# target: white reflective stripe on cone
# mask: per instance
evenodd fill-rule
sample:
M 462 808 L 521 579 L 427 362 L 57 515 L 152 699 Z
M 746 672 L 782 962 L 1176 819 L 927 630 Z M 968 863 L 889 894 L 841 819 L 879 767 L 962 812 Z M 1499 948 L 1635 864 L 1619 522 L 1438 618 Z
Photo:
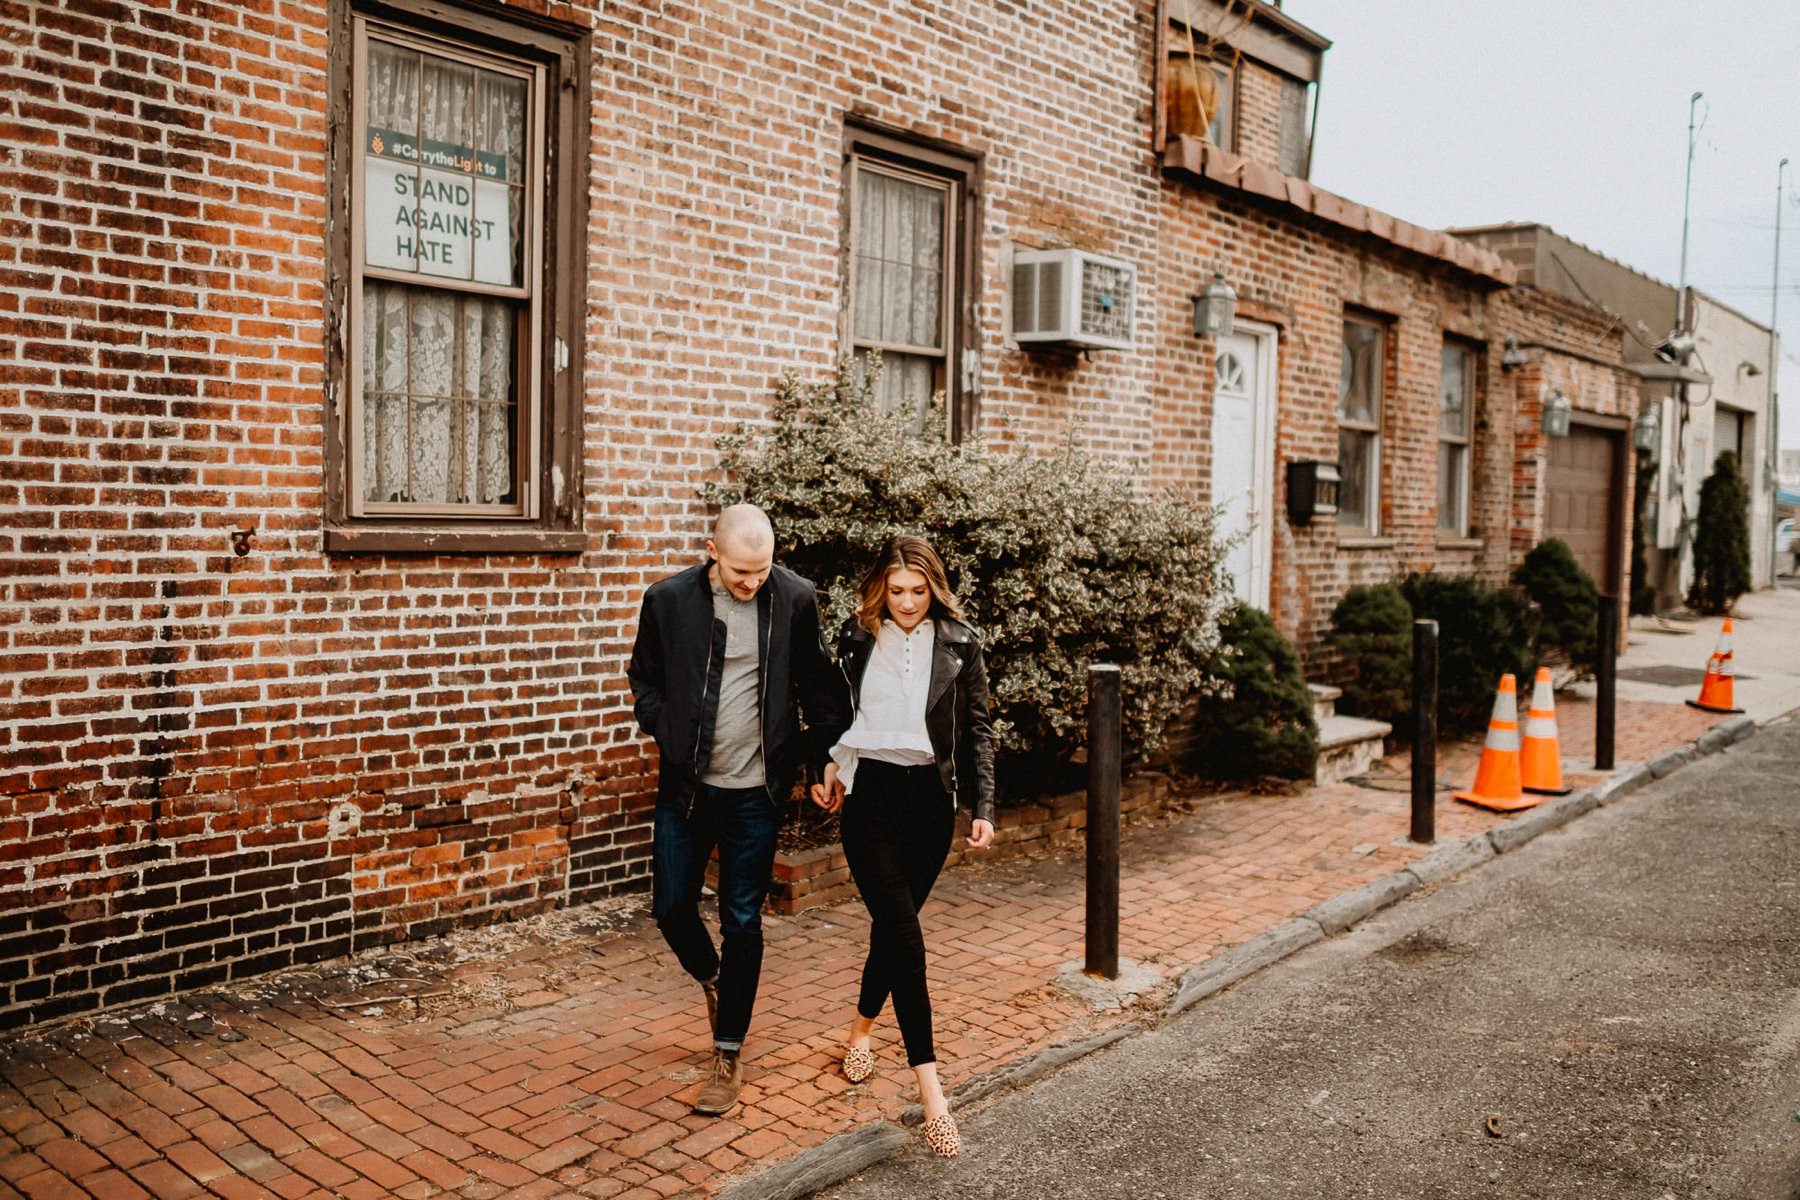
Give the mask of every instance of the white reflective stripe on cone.
M 1484 747 L 1492 750 L 1517 752 L 1520 748 L 1520 737 L 1516 727 L 1506 728 L 1490 726 Z
M 1553 739 L 1557 737 L 1557 729 L 1555 720 L 1553 716 L 1542 716 L 1532 715 L 1527 718 L 1524 728 L 1524 736 L 1529 738 L 1548 739 Z
M 1734 676 L 1734 671 L 1731 656 L 1727 654 L 1718 659 L 1716 673 L 1721 676 L 1730 677 Z

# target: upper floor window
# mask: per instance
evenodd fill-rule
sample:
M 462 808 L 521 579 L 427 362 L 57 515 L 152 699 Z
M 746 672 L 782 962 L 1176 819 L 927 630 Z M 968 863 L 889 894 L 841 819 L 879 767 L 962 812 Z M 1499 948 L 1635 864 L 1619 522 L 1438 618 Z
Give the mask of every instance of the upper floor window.
M 1471 467 L 1471 431 L 1474 414 L 1478 364 L 1475 354 L 1470 348 L 1447 340 L 1442 347 L 1439 402 L 1437 508 L 1437 529 L 1460 538 L 1468 534 Z
M 456 37 L 424 18 L 415 26 L 358 14 L 349 19 L 350 127 L 337 129 L 339 160 L 349 159 L 348 237 L 332 273 L 343 281 L 344 335 L 336 361 L 344 401 L 332 429 L 329 517 L 340 528 L 333 547 L 406 548 L 407 529 L 456 527 L 470 549 L 467 529 L 575 528 L 580 520 L 572 489 L 578 422 L 559 418 L 558 403 L 580 409 L 570 349 L 581 341 L 577 285 L 584 242 L 576 169 L 587 155 L 555 151 L 581 124 L 568 97 L 579 69 L 573 40 L 514 24 L 491 12 L 459 22 Z
M 1200 136 L 1224 150 L 1235 150 L 1235 72 L 1233 63 L 1216 61 L 1203 52 L 1184 51 L 1178 48 L 1169 61 L 1165 90 L 1165 114 L 1169 133 Z
M 882 410 L 903 412 L 922 430 L 932 400 L 940 396 L 949 413 L 951 437 L 960 436 L 970 419 L 961 367 L 968 340 L 961 315 L 972 261 L 970 202 L 972 160 L 880 134 L 854 132 L 849 162 L 848 331 L 853 354 L 862 363 L 878 350 L 882 367 L 876 394 Z
M 1299 80 L 1284 76 L 1280 80 L 1280 137 L 1277 167 L 1283 174 L 1303 178 L 1309 175 L 1310 144 L 1309 107 L 1309 85 Z
M 1346 532 L 1373 535 L 1379 532 L 1381 465 L 1381 435 L 1385 357 L 1385 328 L 1366 318 L 1348 316 L 1344 319 L 1338 410 L 1340 480 L 1337 523 Z

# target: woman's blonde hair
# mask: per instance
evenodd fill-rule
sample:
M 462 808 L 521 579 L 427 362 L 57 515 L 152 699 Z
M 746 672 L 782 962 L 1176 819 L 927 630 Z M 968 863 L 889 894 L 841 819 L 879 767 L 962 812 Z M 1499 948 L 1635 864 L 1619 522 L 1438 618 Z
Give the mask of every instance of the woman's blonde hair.
M 963 616 L 957 599 L 949 586 L 945 569 L 939 557 L 926 540 L 913 535 L 897 535 L 889 539 L 863 578 L 859 589 L 861 597 L 856 616 L 859 623 L 872 634 L 878 634 L 885 610 L 888 575 L 897 570 L 914 570 L 925 576 L 932 599 L 928 617 L 947 616 L 961 620 Z

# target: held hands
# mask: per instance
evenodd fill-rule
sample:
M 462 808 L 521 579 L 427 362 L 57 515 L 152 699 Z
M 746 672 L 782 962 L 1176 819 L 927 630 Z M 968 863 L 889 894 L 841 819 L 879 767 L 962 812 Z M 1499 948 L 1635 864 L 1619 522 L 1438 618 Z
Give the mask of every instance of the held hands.
M 839 777 L 839 769 L 837 763 L 828 763 L 824 770 L 823 782 L 813 784 L 810 790 L 813 802 L 828 813 L 837 813 L 844 803 L 845 791 Z
M 839 767 L 834 761 L 825 767 L 822 782 L 813 784 L 810 790 L 811 799 L 819 807 L 829 813 L 836 813 L 842 808 L 846 792 L 839 778 Z M 972 822 L 967 840 L 968 849 L 985 850 L 991 846 L 994 836 L 994 826 L 987 820 L 977 819 Z

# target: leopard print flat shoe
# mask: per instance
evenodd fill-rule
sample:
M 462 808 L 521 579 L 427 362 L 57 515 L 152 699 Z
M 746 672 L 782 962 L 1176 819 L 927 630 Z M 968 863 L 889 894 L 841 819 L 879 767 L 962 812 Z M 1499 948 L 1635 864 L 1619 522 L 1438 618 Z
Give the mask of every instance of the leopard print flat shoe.
M 852 1083 L 859 1083 L 869 1078 L 874 1072 L 876 1065 L 876 1057 L 868 1047 L 851 1046 L 846 1049 L 842 1062 L 842 1068 L 845 1078 Z
M 923 1126 L 923 1137 L 928 1147 L 939 1157 L 950 1158 L 956 1157 L 960 1148 L 960 1141 L 956 1123 L 950 1115 L 946 1113 L 925 1122 Z

